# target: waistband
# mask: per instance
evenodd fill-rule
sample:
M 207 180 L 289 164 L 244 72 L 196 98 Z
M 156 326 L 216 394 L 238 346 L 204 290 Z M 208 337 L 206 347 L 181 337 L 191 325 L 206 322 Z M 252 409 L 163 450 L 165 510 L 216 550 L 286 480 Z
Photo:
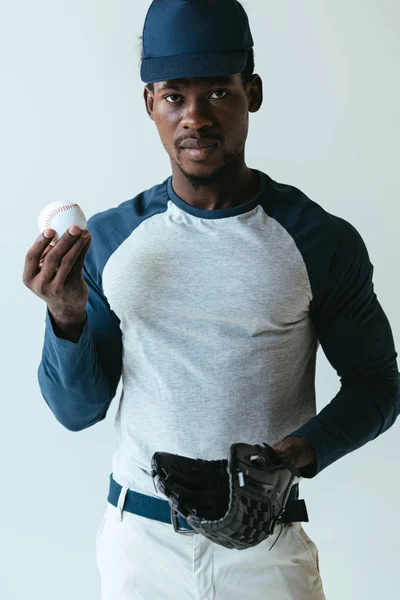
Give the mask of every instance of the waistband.
M 127 511 L 134 514 L 166 523 L 172 524 L 175 530 L 181 533 L 193 533 L 196 531 L 187 523 L 186 519 L 172 510 L 167 500 L 163 500 L 134 491 L 117 483 L 114 479 L 112 474 L 110 474 L 110 482 L 108 498 L 108 502 L 119 509 L 122 516 L 122 511 Z M 288 506 L 293 501 L 297 501 L 299 494 L 299 485 L 297 482 L 291 489 L 288 501 Z

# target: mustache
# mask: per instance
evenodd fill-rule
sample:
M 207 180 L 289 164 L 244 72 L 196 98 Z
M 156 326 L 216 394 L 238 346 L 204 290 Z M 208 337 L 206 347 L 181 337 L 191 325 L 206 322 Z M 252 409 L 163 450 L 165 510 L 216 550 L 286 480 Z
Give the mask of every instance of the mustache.
M 195 141 L 204 140 L 210 140 L 216 142 L 222 142 L 223 140 L 223 136 L 219 135 L 214 135 L 212 136 L 208 134 L 206 135 L 200 135 L 193 133 L 189 134 L 186 134 L 188 135 L 180 137 L 175 141 L 175 146 L 179 148 L 186 140 L 197 140 Z

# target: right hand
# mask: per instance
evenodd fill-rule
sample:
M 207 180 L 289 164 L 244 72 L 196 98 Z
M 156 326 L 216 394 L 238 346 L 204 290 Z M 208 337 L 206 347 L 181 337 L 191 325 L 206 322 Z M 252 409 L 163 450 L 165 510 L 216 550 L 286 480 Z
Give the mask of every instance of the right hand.
M 42 233 L 37 239 L 26 255 L 23 277 L 23 284 L 40 298 L 46 302 L 52 315 L 56 320 L 65 321 L 82 318 L 89 295 L 87 284 L 82 275 L 82 269 L 91 241 L 91 236 L 86 230 L 82 231 L 76 226 L 77 236 L 73 236 L 68 229 L 56 243 L 52 242 L 55 235 L 54 230 L 48 230 L 52 237 L 46 238 Z

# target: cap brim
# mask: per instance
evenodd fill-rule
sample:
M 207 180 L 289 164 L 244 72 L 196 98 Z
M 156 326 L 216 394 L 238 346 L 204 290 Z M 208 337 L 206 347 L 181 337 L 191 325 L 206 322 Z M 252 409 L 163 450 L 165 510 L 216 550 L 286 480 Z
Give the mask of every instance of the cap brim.
M 141 78 L 144 83 L 152 83 L 176 79 L 203 77 L 224 76 L 242 72 L 247 64 L 247 50 L 239 50 L 241 51 L 221 52 L 197 53 L 173 56 L 143 58 L 140 71 Z

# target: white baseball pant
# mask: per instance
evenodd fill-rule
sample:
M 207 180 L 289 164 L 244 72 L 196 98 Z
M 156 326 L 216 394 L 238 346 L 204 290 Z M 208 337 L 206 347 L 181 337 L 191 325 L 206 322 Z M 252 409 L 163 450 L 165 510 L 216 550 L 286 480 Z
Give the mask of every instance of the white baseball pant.
M 143 517 L 119 509 L 108 503 L 96 536 L 96 555 L 101 584 L 101 600 L 325 600 L 319 569 L 318 552 L 316 546 L 306 533 L 300 522 L 284 524 L 278 542 L 269 550 L 279 534 L 282 526 L 277 526 L 273 535 L 257 546 L 244 550 L 228 549 L 216 544 L 199 534 L 182 535 L 175 532 L 172 525 Z

